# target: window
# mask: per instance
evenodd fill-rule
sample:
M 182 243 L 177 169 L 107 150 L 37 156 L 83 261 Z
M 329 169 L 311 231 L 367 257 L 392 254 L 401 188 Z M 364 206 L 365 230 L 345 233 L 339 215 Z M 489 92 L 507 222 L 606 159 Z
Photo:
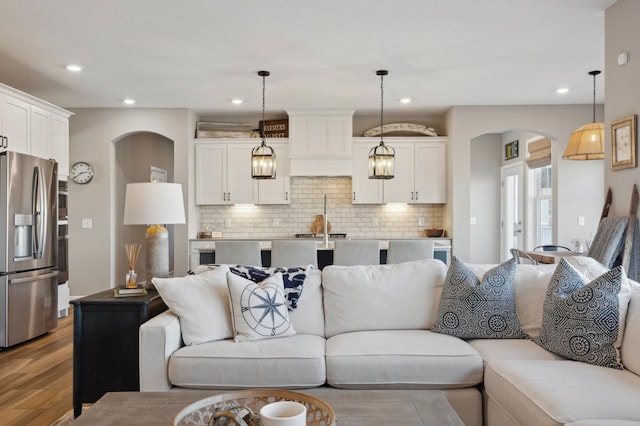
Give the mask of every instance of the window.
M 532 214 L 532 223 L 534 226 L 534 232 L 532 246 L 552 244 L 553 224 L 552 185 L 552 165 L 535 169 L 529 171 L 530 185 L 530 203 Z

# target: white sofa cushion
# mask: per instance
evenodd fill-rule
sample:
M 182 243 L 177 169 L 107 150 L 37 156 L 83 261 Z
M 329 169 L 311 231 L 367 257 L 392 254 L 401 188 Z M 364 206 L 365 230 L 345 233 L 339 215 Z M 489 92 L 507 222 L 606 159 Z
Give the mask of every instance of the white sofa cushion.
M 325 332 L 327 337 L 350 332 L 371 330 L 430 329 L 435 321 L 441 292 L 447 268 L 445 264 L 438 260 L 423 260 L 390 265 L 362 266 L 343 266 L 331 265 L 324 268 L 322 276 L 325 316 Z
M 336 335 L 327 339 L 326 355 L 327 371 L 327 382 L 334 387 L 359 389 L 374 388 L 409 388 L 442 389 L 474 386 L 482 381 L 482 359 L 476 350 L 464 341 L 455 337 L 434 333 L 427 330 L 384 330 L 355 332 Z
M 221 389 L 263 387 L 299 388 L 318 386 L 324 384 L 326 375 L 325 360 L 325 338 L 317 336 L 298 334 L 288 337 L 256 341 L 248 343 L 236 343 L 232 340 L 223 340 L 199 345 L 182 347 L 172 354 L 169 363 L 168 372 L 171 383 L 175 386 L 194 388 Z
M 454 257 L 448 269 L 440 301 L 438 316 L 432 331 L 458 337 L 463 339 L 484 338 L 500 338 L 515 339 L 528 337 L 521 327 L 516 310 L 515 297 L 513 285 L 516 269 L 516 259 L 511 259 L 494 267 L 482 275 L 481 279 L 464 263 Z
M 233 332 L 226 277 L 229 268 L 225 266 L 197 275 L 188 275 L 184 277 L 166 278 L 153 278 L 152 281 L 166 305 L 179 317 L 182 338 L 186 345 L 190 345 L 233 337 Z
M 229 272 L 227 276 L 234 334 L 234 341 L 243 342 L 291 336 L 296 333 L 290 321 L 281 273 L 277 273 L 258 283 Z
M 635 281 L 629 280 L 630 290 L 630 299 L 626 319 L 626 325 L 624 331 L 624 336 L 621 347 L 621 357 L 624 367 L 629 370 L 640 376 L 640 284 Z
M 475 339 L 467 341 L 473 348 L 477 350 L 482 357 L 485 364 L 498 360 L 513 359 L 564 360 L 564 358 L 546 350 L 530 340 L 522 339 Z
M 570 360 L 562 361 L 521 359 L 490 362 L 486 367 L 484 383 L 485 391 L 494 404 L 489 404 L 489 411 L 485 414 L 489 420 L 492 416 L 491 410 L 499 407 L 511 416 L 514 424 L 530 424 L 535 418 L 535 424 L 540 426 L 551 425 L 560 425 L 577 420 L 598 418 L 640 420 L 640 411 L 637 404 L 640 399 L 640 378 L 632 373 Z

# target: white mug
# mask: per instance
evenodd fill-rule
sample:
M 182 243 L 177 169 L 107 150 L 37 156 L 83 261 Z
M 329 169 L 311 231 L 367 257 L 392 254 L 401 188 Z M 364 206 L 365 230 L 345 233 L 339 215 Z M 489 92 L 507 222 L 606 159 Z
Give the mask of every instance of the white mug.
M 305 405 L 299 402 L 293 401 L 279 401 L 267 404 L 260 409 L 261 423 L 262 426 L 306 426 L 307 409 Z

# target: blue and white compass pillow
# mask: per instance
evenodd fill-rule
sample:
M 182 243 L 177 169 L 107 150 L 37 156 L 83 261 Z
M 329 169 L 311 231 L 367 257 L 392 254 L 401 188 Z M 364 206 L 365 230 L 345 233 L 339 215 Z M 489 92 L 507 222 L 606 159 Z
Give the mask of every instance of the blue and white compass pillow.
M 277 273 L 258 283 L 229 272 L 227 276 L 234 332 L 234 338 L 235 342 L 251 341 L 295 335 L 295 331 L 289 317 L 287 302 L 285 298 L 284 287 L 281 273 Z
M 454 257 L 448 269 L 440 302 L 438 316 L 432 331 L 455 336 L 464 339 L 498 338 L 507 339 L 520 339 L 529 337 L 521 328 L 516 309 L 514 288 L 513 283 L 516 271 L 516 261 L 512 259 L 488 270 L 480 280 L 469 267 Z

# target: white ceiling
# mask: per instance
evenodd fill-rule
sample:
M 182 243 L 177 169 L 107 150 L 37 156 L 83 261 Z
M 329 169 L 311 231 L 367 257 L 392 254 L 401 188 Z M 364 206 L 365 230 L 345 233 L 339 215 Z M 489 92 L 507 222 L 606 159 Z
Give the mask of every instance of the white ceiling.
M 586 72 L 604 67 L 604 11 L 614 0 L 216 0 L 0 0 L 0 81 L 63 107 L 122 107 L 123 98 L 136 98 L 136 107 L 176 107 L 193 109 L 200 113 L 253 112 L 261 110 L 261 78 L 255 73 L 263 68 L 272 72 L 266 81 L 266 108 L 268 112 L 302 109 L 351 109 L 363 114 L 380 110 L 380 82 L 374 71 L 386 68 L 384 107 L 386 112 L 440 113 L 453 105 L 587 104 L 592 102 L 592 79 Z M 64 68 L 69 62 L 83 65 L 84 71 L 74 75 Z M 604 78 L 598 77 L 598 102 L 604 101 Z M 569 94 L 557 95 L 556 88 L 569 87 Z M 403 96 L 414 99 L 408 106 L 398 102 Z M 232 98 L 245 99 L 241 106 L 229 104 Z

